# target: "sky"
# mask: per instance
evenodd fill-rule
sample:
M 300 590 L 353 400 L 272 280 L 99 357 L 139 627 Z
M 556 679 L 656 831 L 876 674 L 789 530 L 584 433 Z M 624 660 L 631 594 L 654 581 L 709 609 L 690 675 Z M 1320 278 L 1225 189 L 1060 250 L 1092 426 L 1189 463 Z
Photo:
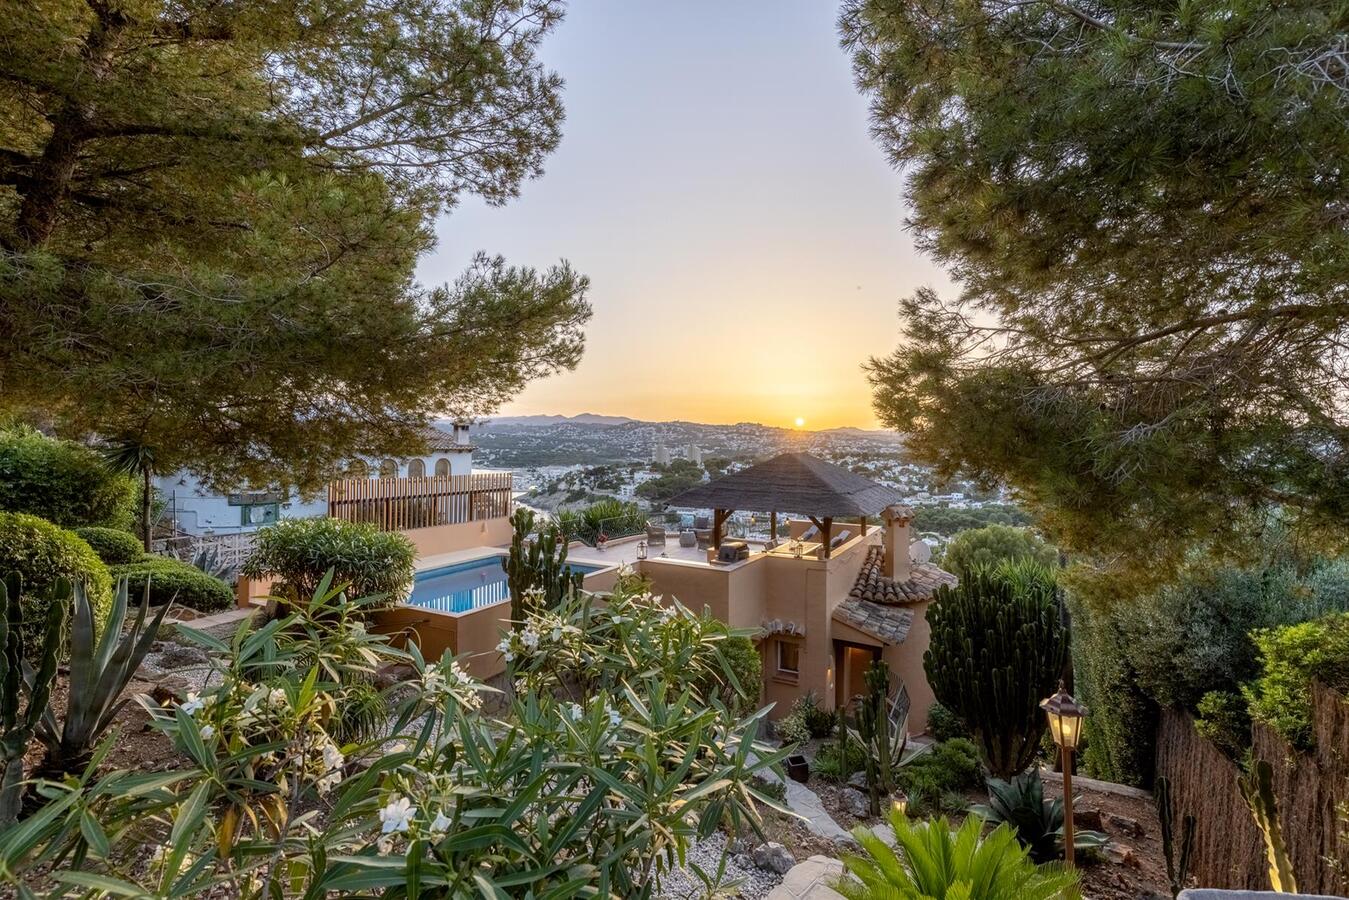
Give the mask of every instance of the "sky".
M 499 412 L 503 415 L 600 413 L 644 419 L 793 426 L 800 418 L 807 428 L 876 427 L 863 362 L 894 349 L 899 337 L 898 300 L 924 284 L 948 291 L 951 283 L 939 267 L 916 251 L 904 225 L 903 181 L 868 134 L 867 104 L 853 86 L 848 57 L 836 42 L 836 4 L 822 0 L 751 0 L 663 3 L 622 0 L 574 0 L 562 25 L 546 39 L 540 56 L 565 79 L 563 139 L 541 177 L 524 185 L 520 199 L 494 209 L 471 197 L 438 222 L 439 245 L 419 266 L 424 283 L 452 282 L 478 250 L 504 255 L 511 264 L 545 267 L 564 259 L 590 278 L 593 311 L 583 360 L 577 368 L 534 383 Z

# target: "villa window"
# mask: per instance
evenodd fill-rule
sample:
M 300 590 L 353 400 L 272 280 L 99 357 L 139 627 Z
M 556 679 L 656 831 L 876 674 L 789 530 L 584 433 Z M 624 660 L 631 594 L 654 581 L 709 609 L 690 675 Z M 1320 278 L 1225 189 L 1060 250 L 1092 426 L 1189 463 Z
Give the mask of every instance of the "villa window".
M 799 666 L 800 644 L 793 641 L 778 640 L 777 645 L 777 673 L 781 676 L 792 678 L 799 676 Z
M 443 457 L 436 460 L 434 472 L 437 477 L 443 477 L 451 475 L 449 459 Z
M 384 459 L 380 465 L 380 478 L 395 478 L 398 474 L 398 464 L 392 459 Z
M 422 459 L 414 459 L 409 462 L 408 469 L 408 477 L 413 477 L 418 478 L 425 477 L 425 465 Z

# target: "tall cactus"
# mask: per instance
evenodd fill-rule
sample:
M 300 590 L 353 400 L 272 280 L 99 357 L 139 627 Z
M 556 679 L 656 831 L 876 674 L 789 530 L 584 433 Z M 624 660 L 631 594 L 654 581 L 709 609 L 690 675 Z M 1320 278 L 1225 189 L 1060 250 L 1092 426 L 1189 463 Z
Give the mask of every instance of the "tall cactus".
M 930 645 L 924 657 L 924 668 L 937 699 L 966 723 L 992 776 L 1008 780 L 1032 765 L 1047 725 L 1039 701 L 1053 693 L 1068 667 L 1070 635 L 1052 570 L 1032 563 L 1015 563 L 995 569 L 981 568 L 966 574 L 955 588 L 940 587 L 927 613 L 931 629 Z
M 1173 801 L 1170 790 L 1170 780 L 1163 776 L 1156 779 L 1154 791 L 1160 826 L 1162 845 L 1169 882 L 1174 898 L 1185 888 L 1188 877 L 1195 835 L 1196 817 L 1190 813 L 1183 816 L 1179 848 L 1175 845 Z
M 859 697 L 857 727 L 866 752 L 864 761 L 872 816 L 881 814 L 881 797 L 889 797 L 896 789 L 896 773 L 908 735 L 896 732 L 889 719 L 887 706 L 890 675 L 889 667 L 882 660 L 874 660 L 865 673 L 866 692 Z
M 0 586 L 0 768 L 0 826 L 7 825 L 17 820 L 22 800 L 24 776 L 24 755 L 48 705 L 61 648 L 67 603 L 61 601 L 70 597 L 71 587 L 69 580 L 57 579 L 49 589 L 49 601 L 38 668 L 33 680 L 26 708 L 20 710 L 25 650 L 21 604 L 21 585 L 17 575 L 10 575 Z
M 1275 892 L 1296 893 L 1297 889 L 1292 865 L 1283 836 L 1278 816 L 1278 806 L 1272 785 L 1272 766 L 1268 761 L 1256 759 L 1247 774 L 1238 778 L 1239 788 L 1264 838 L 1269 866 L 1271 885 Z
M 535 541 L 527 540 L 535 530 L 536 518 L 532 510 L 520 506 L 512 516 L 513 535 L 509 555 L 501 561 L 506 574 L 511 603 L 511 617 L 517 628 L 528 612 L 535 592 L 542 592 L 540 605 L 547 610 L 558 606 L 565 596 L 580 590 L 584 573 L 570 571 L 567 566 L 567 543 L 559 528 L 552 524 L 541 530 Z

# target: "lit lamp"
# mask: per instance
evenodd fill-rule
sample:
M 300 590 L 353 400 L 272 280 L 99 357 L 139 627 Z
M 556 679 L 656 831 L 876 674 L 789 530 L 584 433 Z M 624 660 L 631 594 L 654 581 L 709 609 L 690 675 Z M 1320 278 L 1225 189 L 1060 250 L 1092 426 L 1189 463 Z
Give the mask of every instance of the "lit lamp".
M 1064 856 L 1066 864 L 1071 868 L 1074 864 L 1074 838 L 1072 779 L 1072 757 L 1080 741 L 1082 722 L 1089 710 L 1083 705 L 1078 703 L 1066 690 L 1065 684 L 1061 681 L 1058 691 L 1039 705 L 1046 713 L 1052 738 L 1061 751 L 1064 800 Z
M 647 559 L 647 545 L 646 541 L 639 541 L 637 545 L 637 560 L 643 560 Z

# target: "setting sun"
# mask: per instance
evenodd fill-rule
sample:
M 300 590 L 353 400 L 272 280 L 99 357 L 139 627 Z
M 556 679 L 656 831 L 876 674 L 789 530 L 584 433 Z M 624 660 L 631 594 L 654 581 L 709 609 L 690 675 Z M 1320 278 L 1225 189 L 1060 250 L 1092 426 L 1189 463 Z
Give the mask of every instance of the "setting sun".
M 806 423 L 806 419 L 798 416 L 794 421 L 795 427 L 799 428 L 803 427 Z

